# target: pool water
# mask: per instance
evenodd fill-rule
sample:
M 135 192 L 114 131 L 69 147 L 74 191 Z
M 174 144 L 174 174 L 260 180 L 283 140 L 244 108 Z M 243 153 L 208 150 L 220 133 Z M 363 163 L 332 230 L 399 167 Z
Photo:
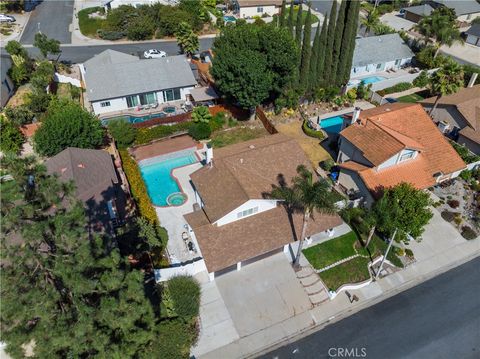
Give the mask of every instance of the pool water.
M 365 84 L 371 84 L 385 80 L 387 78 L 380 76 L 370 76 L 372 77 L 367 77 L 359 80 Z
M 330 133 L 340 133 L 343 128 L 344 118 L 340 116 L 336 116 L 334 117 L 326 118 L 320 120 L 320 126 L 325 132 Z
M 167 116 L 167 114 L 163 112 L 152 114 L 141 116 L 134 116 L 128 115 L 103 119 L 102 118 L 101 122 L 103 126 L 107 126 L 109 121 L 118 120 L 123 120 L 128 122 L 132 124 L 144 122 L 148 120 L 154 119 L 157 118 L 163 118 Z
M 176 180 L 172 177 L 171 172 L 173 169 L 194 163 L 198 161 L 194 153 L 192 152 L 187 155 L 183 154 L 177 157 L 166 159 L 161 159 L 152 163 L 144 164 L 145 165 L 140 164 L 140 171 L 146 186 L 148 194 L 152 202 L 156 206 L 168 206 L 167 198 L 171 195 L 175 193 L 181 192 Z M 169 203 L 176 205 L 182 204 L 183 202 L 180 203 L 178 197 L 176 200 Z
M 233 16 L 225 16 L 223 17 L 224 21 L 229 22 L 235 22 L 236 20 L 237 19 Z

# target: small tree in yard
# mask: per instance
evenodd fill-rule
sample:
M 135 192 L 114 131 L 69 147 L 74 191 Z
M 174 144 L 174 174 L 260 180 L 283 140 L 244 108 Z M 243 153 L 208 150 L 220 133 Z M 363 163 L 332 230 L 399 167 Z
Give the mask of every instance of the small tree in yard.
M 46 118 L 43 120 L 42 125 L 35 134 L 34 139 L 35 150 L 40 154 L 46 156 L 53 156 L 68 147 L 91 148 L 96 148 L 103 143 L 104 133 L 99 120 L 76 103 L 66 100 L 52 101 L 49 107 Z
M 9 152 L 16 153 L 20 150 L 22 145 L 25 140 L 17 125 L 8 120 L 5 120 L 2 115 L 0 118 L 0 150 L 5 153 Z
M 398 230 L 396 238 L 400 240 L 406 239 L 408 234 L 416 239 L 423 233 L 425 225 L 429 222 L 433 215 L 428 207 L 432 204 L 428 193 L 414 188 L 411 184 L 405 183 L 400 183 L 394 187 L 386 189 L 382 197 L 373 206 L 371 214 L 378 230 L 386 236 L 391 237 L 396 229 Z
M 47 57 L 49 53 L 55 55 L 57 55 L 61 53 L 60 47 L 60 43 L 58 40 L 54 39 L 49 39 L 45 34 L 38 32 L 39 33 L 35 34 L 34 41 L 34 46 L 37 47 L 45 58 Z
M 122 149 L 127 147 L 133 143 L 135 139 L 136 135 L 136 131 L 130 123 L 121 119 L 116 120 L 108 122 L 108 129 L 110 133 L 116 142 L 118 146 Z
M 193 110 L 192 115 L 192 119 L 194 122 L 198 122 L 209 123 L 212 118 L 212 116 L 207 106 L 198 106 Z
M 33 86 L 40 90 L 45 91 L 46 87 L 53 81 L 54 77 L 55 70 L 53 64 L 50 62 L 45 60 L 40 62 L 37 66 L 31 77 L 31 82 Z
M 337 212 L 335 204 L 336 201 L 331 191 L 331 187 L 326 179 L 315 180 L 312 173 L 303 165 L 299 165 L 297 168 L 298 175 L 292 179 L 292 184 L 289 188 L 286 184 L 280 184 L 280 186 L 275 186 L 269 196 L 276 199 L 283 200 L 286 208 L 290 215 L 294 212 L 301 212 L 303 215 L 303 224 L 302 231 L 297 253 L 294 262 L 294 266 L 298 267 L 299 263 L 300 255 L 307 232 L 308 222 L 313 216 L 315 211 L 325 214 L 333 214 Z
M 185 22 L 181 22 L 175 35 L 177 39 L 177 42 L 182 52 L 183 53 L 190 57 L 198 51 L 199 47 L 199 41 L 198 37 L 194 32 L 190 25 Z
M 462 67 L 457 63 L 450 59 L 445 65 L 434 73 L 432 75 L 430 78 L 430 84 L 431 92 L 437 97 L 433 106 L 430 112 L 430 116 L 434 112 L 442 96 L 453 94 L 459 91 L 463 86 L 463 79 L 464 75 Z

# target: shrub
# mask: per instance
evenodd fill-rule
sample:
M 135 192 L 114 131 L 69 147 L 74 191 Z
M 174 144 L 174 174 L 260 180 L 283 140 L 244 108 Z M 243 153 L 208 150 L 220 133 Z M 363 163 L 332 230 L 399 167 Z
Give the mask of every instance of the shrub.
M 15 124 L 10 121 L 4 119 L 3 115 L 0 119 L 0 150 L 3 152 L 9 152 L 16 153 L 20 150 L 23 143 L 25 139 L 23 135 Z
M 355 88 L 351 88 L 351 89 L 347 91 L 347 97 L 352 101 L 356 99 L 357 97 L 357 89 Z
M 135 144 L 138 145 L 147 143 L 153 140 L 165 137 L 184 131 L 188 131 L 193 122 L 183 122 L 172 125 L 161 125 L 150 128 L 142 129 L 137 130 L 136 133 Z
M 317 131 L 313 129 L 311 129 L 308 125 L 308 121 L 305 120 L 303 123 L 302 128 L 304 133 L 308 136 L 322 140 L 324 139 L 324 136 L 322 132 L 321 131 Z
M 220 112 L 215 115 L 212 118 L 209 123 L 210 127 L 212 132 L 222 129 L 226 122 L 226 113 L 224 112 Z
M 174 304 L 175 312 L 181 317 L 187 319 L 197 316 L 199 311 L 200 299 L 200 287 L 197 281 L 191 277 L 185 276 L 179 276 L 171 278 L 167 283 L 169 293 Z
M 377 93 L 382 96 L 389 94 L 405 91 L 413 87 L 412 83 L 406 82 L 401 82 L 391 87 L 378 91 Z
M 453 200 L 448 200 L 447 203 L 450 207 L 454 209 L 458 208 L 460 204 L 458 200 L 455 200 L 451 199 Z
M 208 107 L 204 106 L 197 106 L 199 107 L 195 107 L 192 113 L 192 118 L 193 122 L 197 123 L 199 122 L 208 123 L 212 119 L 212 115 L 211 115 L 209 110 Z
M 34 117 L 34 112 L 30 111 L 28 107 L 24 105 L 19 105 L 21 106 L 13 107 L 6 107 L 4 111 L 5 114 L 8 119 L 13 123 L 18 126 L 31 123 L 33 121 Z
M 101 30 L 97 30 L 97 35 L 102 39 L 112 41 L 118 40 L 124 37 L 125 36 L 123 32 L 117 31 L 110 31 L 99 29 Z
M 127 39 L 136 41 L 149 39 L 153 36 L 155 29 L 154 23 L 151 18 L 145 17 L 137 17 L 132 20 L 129 24 L 127 30 Z
M 405 251 L 405 255 L 409 258 L 413 259 L 414 257 L 413 251 L 410 249 L 406 248 Z
M 461 178 L 467 182 L 469 182 L 471 180 L 472 176 L 472 172 L 473 171 L 465 170 L 461 172 L 459 176 Z
M 398 256 L 405 256 L 406 253 L 404 249 L 400 247 L 395 247 L 394 249 L 394 253 Z
M 133 197 L 137 205 L 140 215 L 153 224 L 157 224 L 158 220 L 155 209 L 152 205 L 145 186 L 144 182 L 137 164 L 131 157 L 125 149 L 119 150 L 122 161 L 122 165 L 128 180 Z
M 208 123 L 200 122 L 191 125 L 188 131 L 189 135 L 195 139 L 196 140 L 203 140 L 209 138 L 211 134 L 211 129 Z
M 461 234 L 465 239 L 470 240 L 476 239 L 478 235 L 477 234 L 471 227 L 467 226 L 464 226 L 463 225 Z
M 159 339 L 154 346 L 154 355 L 150 356 L 153 358 L 162 358 L 167 359 L 186 358 L 190 358 L 190 347 L 193 345 L 197 335 L 196 329 L 193 323 L 186 323 L 178 318 L 173 320 L 162 320 L 158 325 Z
M 126 121 L 121 119 L 117 119 L 109 122 L 108 125 L 108 129 L 110 133 L 118 145 L 119 148 L 125 148 L 132 144 L 135 139 L 136 135 L 136 131 L 130 123 Z
M 413 80 L 413 84 L 415 87 L 419 87 L 421 88 L 426 87 L 429 83 L 429 77 L 427 71 L 424 70 L 423 72 L 422 70 L 418 77 Z
M 454 221 L 454 222 L 457 226 L 461 224 L 463 220 L 461 216 L 455 216 Z
M 450 143 L 454 148 L 463 160 L 468 164 L 475 162 L 480 160 L 480 156 L 476 155 L 472 153 L 463 145 L 457 143 L 453 141 L 450 141 Z
M 446 210 L 441 213 L 441 217 L 446 221 L 448 222 L 452 222 L 453 221 L 455 217 L 455 213 Z
M 329 159 L 322 161 L 320 164 L 322 169 L 324 169 L 326 171 L 331 171 L 331 169 L 335 166 L 335 162 L 331 159 Z

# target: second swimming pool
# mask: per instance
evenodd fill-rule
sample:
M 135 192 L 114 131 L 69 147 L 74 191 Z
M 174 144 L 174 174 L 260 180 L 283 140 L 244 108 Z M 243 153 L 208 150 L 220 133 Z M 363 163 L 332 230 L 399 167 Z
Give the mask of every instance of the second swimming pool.
M 342 116 L 336 116 L 332 117 L 323 119 L 320 120 L 320 126 L 325 132 L 330 133 L 338 133 L 343 129 L 344 119 Z

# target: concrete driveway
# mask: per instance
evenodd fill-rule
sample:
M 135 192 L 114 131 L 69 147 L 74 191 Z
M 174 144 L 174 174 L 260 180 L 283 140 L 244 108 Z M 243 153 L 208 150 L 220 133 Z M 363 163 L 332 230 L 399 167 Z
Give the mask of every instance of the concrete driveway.
M 240 337 L 246 336 L 264 329 L 306 311 L 311 308 L 311 304 L 306 293 L 296 277 L 290 263 L 284 253 L 280 253 L 273 256 L 243 267 L 241 271 L 230 272 L 215 279 L 216 284 Z
M 69 28 L 72 21 L 74 0 L 64 0 L 60 1 L 54 0 L 44 0 L 33 10 L 20 40 L 21 44 L 33 44 L 35 34 L 39 31 L 45 34 L 50 38 L 53 38 L 59 41 L 63 44 L 67 44 L 71 43 L 71 33 Z
M 404 30 L 406 31 L 413 27 L 416 24 L 413 22 L 405 19 L 398 13 L 400 12 L 391 12 L 393 13 L 388 13 L 380 17 L 380 21 L 385 24 L 393 28 L 397 31 Z
M 472 45 L 467 43 L 463 44 L 456 43 L 451 46 L 452 47 L 444 46 L 440 47 L 440 52 L 455 59 L 455 60 L 461 64 L 468 64 L 478 66 L 480 66 L 480 47 Z

